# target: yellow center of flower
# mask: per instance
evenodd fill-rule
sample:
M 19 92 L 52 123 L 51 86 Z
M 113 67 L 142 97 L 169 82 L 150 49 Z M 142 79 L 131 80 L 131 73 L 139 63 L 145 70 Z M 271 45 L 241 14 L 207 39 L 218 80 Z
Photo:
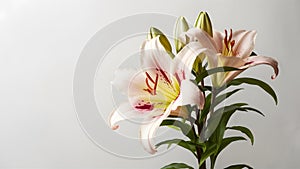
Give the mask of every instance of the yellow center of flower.
M 144 78 L 145 76 L 145 87 L 142 88 L 144 94 L 140 95 L 142 96 L 137 96 L 140 98 L 134 105 L 135 108 L 140 111 L 147 111 L 152 110 L 156 108 L 165 110 L 170 104 L 172 101 L 176 100 L 179 95 L 180 91 L 180 88 L 179 83 L 175 76 L 173 76 L 160 69 L 154 69 L 156 70 L 145 71 Z

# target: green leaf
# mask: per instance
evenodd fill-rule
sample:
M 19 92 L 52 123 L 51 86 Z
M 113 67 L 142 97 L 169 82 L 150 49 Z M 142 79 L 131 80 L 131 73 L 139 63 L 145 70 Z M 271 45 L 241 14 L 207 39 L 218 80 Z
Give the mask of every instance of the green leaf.
M 173 139 L 169 140 L 166 140 L 161 142 L 157 144 L 156 143 L 156 147 L 158 147 L 162 145 L 166 145 L 167 143 L 168 147 L 166 148 L 168 148 L 173 144 L 175 144 L 184 148 L 190 151 L 197 157 L 197 155 L 195 153 L 196 149 L 196 145 L 193 143 L 189 141 L 187 141 L 180 139 Z
M 208 158 L 212 155 L 216 153 L 217 149 L 217 145 L 213 143 L 209 143 L 208 141 L 206 148 L 207 147 L 206 149 L 201 156 L 199 166 L 201 166 L 207 158 Z
M 194 168 L 186 164 L 182 163 L 173 163 L 171 164 L 170 164 L 161 168 L 162 169 L 192 169 Z
M 196 141 L 196 136 L 195 138 L 193 131 L 192 133 L 192 128 L 189 124 L 176 120 L 171 119 L 167 119 L 162 122 L 160 126 L 175 126 L 179 128 L 180 128 L 180 129 L 184 135 L 188 137 L 189 139 L 194 141 L 195 139 Z
M 245 167 L 249 169 L 253 169 L 253 168 L 245 164 L 234 164 L 236 165 L 232 165 L 225 168 L 223 169 L 241 169 L 245 168 Z
M 222 102 L 223 101 L 228 98 L 235 93 L 241 90 L 243 90 L 243 88 L 238 88 L 240 89 L 236 89 L 232 91 L 225 93 L 217 97 L 216 97 L 214 105 L 215 106 Z
M 203 71 L 197 78 L 196 76 L 195 82 L 196 80 L 197 84 L 201 81 L 206 77 L 215 73 L 222 72 L 226 72 L 231 71 L 242 70 L 237 68 L 225 66 L 223 67 L 218 67 L 207 70 L 208 71 Z
M 201 123 L 205 117 L 206 117 L 209 112 L 211 105 L 211 93 L 207 95 L 205 99 L 205 103 L 203 109 L 202 108 L 200 116 L 199 120 L 199 123 Z
M 235 86 L 245 83 L 251 85 L 256 85 L 260 87 L 270 95 L 274 100 L 277 106 L 278 101 L 275 91 L 266 83 L 260 80 L 252 78 L 236 78 L 238 79 L 233 79 L 232 81 L 227 84 L 227 88 L 228 87 L 232 85 Z
M 247 128 L 242 126 L 234 126 L 230 127 L 227 127 L 227 129 L 239 131 L 243 133 L 248 136 L 249 140 L 250 139 L 252 146 L 254 143 L 254 137 L 250 129 Z
M 215 111 L 208 120 L 208 124 L 204 131 L 204 138 L 208 138 L 212 133 L 211 141 L 215 142 L 220 143 L 222 138 L 223 138 L 226 127 L 229 120 L 233 113 L 241 107 L 247 105 L 246 103 L 236 103 L 231 105 L 223 107 L 222 107 Z
M 218 150 L 218 153 L 216 154 L 218 154 L 227 147 L 227 146 L 236 141 L 238 141 L 247 140 L 243 137 L 228 137 L 223 139 L 221 144 Z
M 202 110 L 200 119 L 199 120 L 200 123 L 207 115 L 208 114 L 211 107 L 211 93 L 207 95 L 206 98 L 203 110 Z M 214 104 L 214 106 L 216 106 L 220 103 L 234 94 L 241 90 L 243 90 L 243 88 L 238 88 L 240 89 L 236 89 L 232 91 L 225 93 L 217 97 L 216 98 Z
M 261 115 L 264 116 L 265 116 L 262 112 L 254 108 L 248 107 L 242 107 L 240 108 L 239 109 L 239 110 L 244 111 L 248 111 L 248 110 L 256 112 Z

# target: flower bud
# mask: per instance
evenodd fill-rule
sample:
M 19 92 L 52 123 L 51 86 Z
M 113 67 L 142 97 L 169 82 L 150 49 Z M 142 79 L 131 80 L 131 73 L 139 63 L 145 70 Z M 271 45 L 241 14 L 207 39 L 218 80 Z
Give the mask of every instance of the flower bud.
M 201 29 L 205 31 L 212 37 L 213 35 L 212 25 L 208 14 L 205 12 L 200 12 L 200 14 L 199 14 L 194 26 L 197 28 Z
M 185 18 L 181 16 L 181 17 L 178 18 L 176 22 L 174 33 L 174 38 L 176 51 L 177 53 L 186 45 L 180 41 L 179 38 L 182 33 L 188 31 L 189 27 L 187 22 Z
M 166 36 L 158 29 L 156 28 L 152 27 L 151 26 L 150 31 L 148 35 L 148 39 L 152 39 L 158 36 L 159 36 L 159 39 L 162 45 L 163 45 L 167 52 L 172 53 L 172 48 L 170 43 Z

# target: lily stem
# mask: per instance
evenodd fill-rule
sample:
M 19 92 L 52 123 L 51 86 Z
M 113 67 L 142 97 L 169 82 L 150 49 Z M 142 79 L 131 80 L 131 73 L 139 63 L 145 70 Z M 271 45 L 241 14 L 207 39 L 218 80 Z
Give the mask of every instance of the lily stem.
M 200 139 L 201 132 L 203 128 L 203 123 L 205 122 L 200 122 L 200 113 L 201 113 L 200 109 L 198 109 L 196 115 L 196 123 L 198 131 L 198 138 Z M 202 154 L 203 154 L 203 149 L 202 151 L 201 147 L 196 146 L 196 147 L 198 158 L 199 169 L 206 169 L 206 162 L 205 160 L 201 166 L 200 167 L 200 162 Z M 204 82 L 202 79 L 201 84 L 202 88 L 204 86 Z M 203 91 L 202 90 L 204 97 L 205 99 L 205 92 Z

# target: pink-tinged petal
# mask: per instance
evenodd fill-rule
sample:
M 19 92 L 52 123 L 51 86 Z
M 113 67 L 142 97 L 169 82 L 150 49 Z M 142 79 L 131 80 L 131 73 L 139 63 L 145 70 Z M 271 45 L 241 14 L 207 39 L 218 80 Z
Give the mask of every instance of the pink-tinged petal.
M 172 61 L 172 59 L 163 46 L 160 41 L 159 36 L 150 40 L 145 40 L 142 45 L 141 48 L 141 58 L 140 56 L 141 62 L 141 67 L 144 69 L 151 69 L 156 68 L 161 69 L 166 71 L 170 70 L 170 66 Z
M 251 31 L 239 30 L 240 31 L 235 31 L 232 38 L 235 42 L 235 44 L 233 48 L 234 53 L 236 54 L 236 57 L 243 58 L 243 59 L 249 57 L 252 52 L 254 48 L 256 35 L 257 34 L 255 30 Z
M 141 107 L 133 107 L 131 103 L 126 102 L 124 103 L 123 103 L 114 111 L 110 114 L 109 119 L 109 126 L 114 130 L 118 129 L 119 126 L 118 123 L 125 120 L 140 119 L 148 119 L 153 117 L 162 115 L 163 114 L 163 110 L 162 109 L 158 109 L 154 110 L 150 108 L 139 106 Z
M 127 103 L 123 103 L 114 111 L 110 114 L 109 119 L 109 126 L 114 130 L 118 128 L 120 126 L 116 123 L 120 123 L 118 122 L 128 119 L 136 118 L 137 115 L 140 115 L 132 108 L 131 104 Z
M 221 32 L 217 31 L 214 31 L 213 34 L 213 38 L 215 42 L 217 51 L 219 52 L 217 53 L 221 53 L 223 49 L 223 42 L 224 36 Z
M 206 32 L 200 29 L 194 28 L 190 29 L 182 36 L 181 36 L 180 40 L 184 43 L 187 44 L 189 42 L 197 42 L 202 46 L 200 47 L 210 49 L 216 52 L 218 51 L 217 46 L 213 38 Z
M 244 59 L 243 59 L 236 57 L 231 57 L 220 55 L 218 55 L 218 67 L 220 67 L 225 66 L 238 68 L 244 65 L 245 63 Z
M 192 73 L 191 73 L 195 59 L 202 53 L 208 54 L 211 56 L 215 55 L 214 54 L 214 51 L 204 48 L 197 42 L 191 42 L 183 48 L 176 56 L 174 59 L 174 63 L 172 66 L 171 73 L 177 78 L 179 82 L 182 80 L 187 79 L 191 79 L 192 75 Z
M 275 79 L 279 73 L 278 64 L 278 62 L 274 59 L 270 57 L 264 56 L 252 56 L 248 58 L 247 58 L 246 62 L 246 66 L 250 67 L 262 64 L 266 64 L 269 65 L 273 67 L 274 71 L 275 74 L 270 77 L 273 79 Z
M 163 120 L 167 118 L 170 114 L 172 106 L 172 102 L 162 115 L 158 116 L 152 117 L 152 119 L 145 124 L 141 125 L 140 132 L 140 136 L 141 142 L 145 150 L 150 153 L 153 154 L 156 152 L 157 152 L 155 145 L 153 143 L 153 138 L 156 132 Z
M 244 65 L 237 68 L 239 68 L 244 70 L 228 72 L 224 81 L 224 83 L 227 83 L 234 79 L 235 77 L 248 68 L 251 67 L 262 64 L 266 64 L 272 66 L 274 70 L 274 75 L 271 76 L 271 79 L 275 79 L 277 76 L 279 72 L 278 66 L 278 62 L 274 59 L 270 57 L 264 56 L 251 56 L 243 61 L 244 63 Z
M 175 101 L 172 110 L 178 109 L 177 108 L 178 106 L 191 105 L 196 105 L 201 109 L 203 108 L 205 99 L 203 94 L 195 84 L 189 80 L 183 80 L 182 82 L 181 80 L 180 93 L 178 97 Z

